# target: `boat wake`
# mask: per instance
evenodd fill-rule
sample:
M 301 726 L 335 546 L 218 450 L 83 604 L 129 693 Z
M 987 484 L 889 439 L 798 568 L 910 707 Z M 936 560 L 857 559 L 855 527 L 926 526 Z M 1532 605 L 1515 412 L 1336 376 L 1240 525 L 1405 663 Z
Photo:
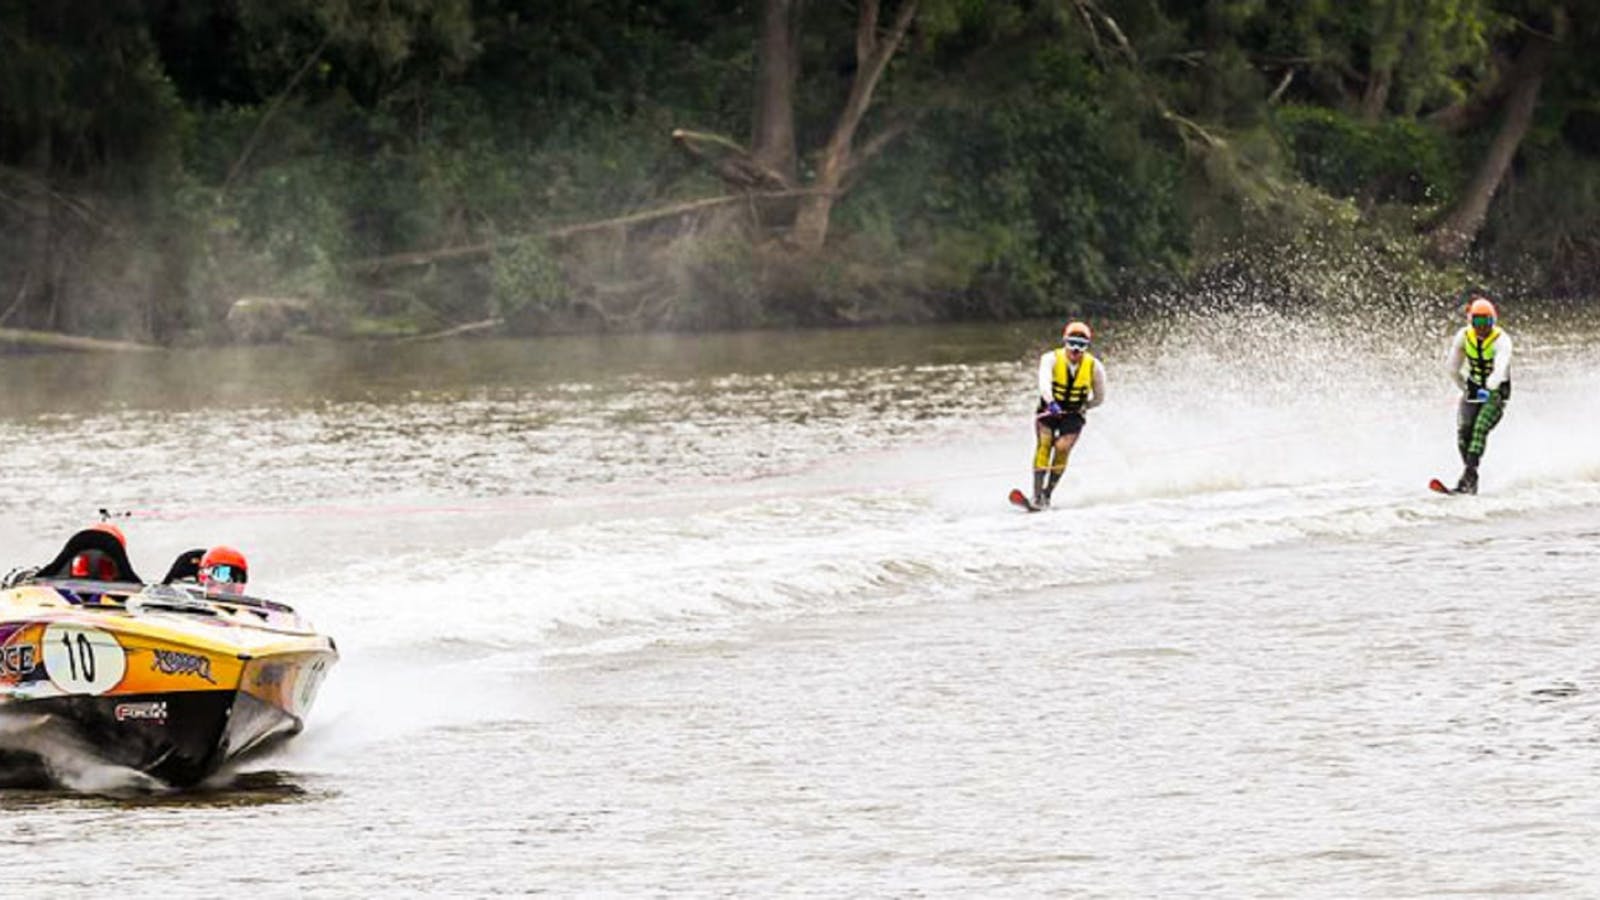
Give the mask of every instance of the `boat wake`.
M 1253 335 L 1189 333 L 1123 349 L 1114 363 L 1112 400 L 1094 412 L 1051 513 L 1023 516 L 1005 502 L 1008 490 L 1026 482 L 1031 449 L 1027 365 L 961 367 L 976 396 L 1012 384 L 980 413 L 912 421 L 871 433 L 905 438 L 845 447 L 784 472 L 723 479 L 646 478 L 624 490 L 580 491 L 474 528 L 469 514 L 428 530 L 429 542 L 293 580 L 286 594 L 306 605 L 332 576 L 351 587 L 316 616 L 375 654 L 474 659 L 479 669 L 530 667 L 594 653 L 626 652 L 664 641 L 716 641 L 745 629 L 799 618 L 974 596 L 1016 596 L 1092 582 L 1138 579 L 1164 560 L 1198 551 L 1233 552 L 1300 541 L 1344 541 L 1600 506 L 1600 428 L 1586 414 L 1600 379 L 1578 348 L 1521 343 L 1517 395 L 1491 441 L 1479 497 L 1439 497 L 1425 489 L 1431 476 L 1455 473 L 1454 397 L 1435 363 L 1437 335 L 1389 344 L 1370 334 L 1268 318 L 1251 324 Z M 796 444 L 821 448 L 840 423 L 788 427 Z
M 138 770 L 112 763 L 102 758 L 95 750 L 49 716 L 31 712 L 0 709 L 0 786 L 9 789 L 64 789 L 72 792 L 115 796 L 156 793 L 169 790 L 163 782 Z

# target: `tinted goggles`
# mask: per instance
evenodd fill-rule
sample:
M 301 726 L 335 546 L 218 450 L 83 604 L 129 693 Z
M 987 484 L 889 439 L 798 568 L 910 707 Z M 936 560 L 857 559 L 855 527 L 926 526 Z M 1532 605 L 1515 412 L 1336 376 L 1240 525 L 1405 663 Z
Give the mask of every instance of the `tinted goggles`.
M 1087 350 L 1090 345 L 1090 339 L 1075 336 L 1066 338 L 1064 342 L 1066 347 L 1071 350 L 1082 351 Z
M 219 583 L 242 584 L 246 583 L 248 579 L 247 571 L 240 567 L 227 564 L 218 564 L 201 569 L 200 573 L 205 579 Z
M 1495 323 L 1495 318 L 1491 316 L 1471 316 L 1471 324 L 1476 327 L 1492 327 Z

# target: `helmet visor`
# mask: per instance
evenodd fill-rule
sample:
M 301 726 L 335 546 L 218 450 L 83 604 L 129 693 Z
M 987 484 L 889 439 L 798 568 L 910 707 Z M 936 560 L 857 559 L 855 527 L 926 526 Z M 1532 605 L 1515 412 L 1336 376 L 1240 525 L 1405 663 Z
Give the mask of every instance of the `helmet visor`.
M 244 584 L 248 581 L 247 571 L 241 567 L 227 564 L 217 564 L 200 569 L 201 577 L 212 582 L 235 584 Z

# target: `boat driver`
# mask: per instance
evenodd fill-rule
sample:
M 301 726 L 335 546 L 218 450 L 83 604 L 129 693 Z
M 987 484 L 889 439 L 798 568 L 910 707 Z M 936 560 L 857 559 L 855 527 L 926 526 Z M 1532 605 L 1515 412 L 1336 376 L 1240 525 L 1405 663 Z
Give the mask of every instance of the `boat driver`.
M 235 548 L 223 544 L 208 549 L 200 561 L 196 580 L 208 593 L 225 594 L 242 594 L 248 579 L 248 564 L 243 554 Z

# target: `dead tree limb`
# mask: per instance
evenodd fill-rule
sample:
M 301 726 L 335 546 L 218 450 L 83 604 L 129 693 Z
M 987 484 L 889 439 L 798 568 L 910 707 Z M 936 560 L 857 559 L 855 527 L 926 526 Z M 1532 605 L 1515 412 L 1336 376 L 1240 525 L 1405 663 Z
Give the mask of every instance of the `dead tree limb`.
M 397 338 L 394 343 L 409 343 L 434 341 L 474 333 L 492 330 L 503 325 L 505 321 L 499 317 L 460 325 L 438 331 L 425 334 Z
M 240 153 L 231 166 L 219 191 L 219 196 L 226 195 L 264 135 L 266 127 L 281 108 L 287 98 L 320 57 L 329 43 L 330 35 L 325 35 L 297 72 L 292 76 L 283 89 L 273 99 L 255 126 Z
M 757 199 L 780 199 L 814 195 L 816 190 L 789 190 L 721 196 L 690 201 L 616 217 L 566 226 L 522 235 L 427 251 L 417 251 L 356 260 L 343 264 L 351 271 L 365 273 L 489 255 L 497 248 L 530 238 L 561 240 L 592 232 L 629 227 L 675 216 L 681 216 Z
M 21 329 L 0 328 L 0 345 L 6 345 L 16 349 L 49 350 L 61 350 L 85 352 L 152 352 L 161 349 L 151 345 L 127 341 L 103 339 Z
M 710 133 L 693 131 L 679 128 L 670 133 L 673 143 L 691 159 L 708 167 L 726 183 L 735 189 L 773 191 L 790 189 L 795 187 L 782 173 L 758 162 L 748 150 L 727 137 Z
M 1295 71 L 1292 67 L 1286 69 L 1282 77 L 1277 85 L 1267 98 L 1266 102 L 1269 106 L 1277 104 L 1290 85 L 1294 77 Z

